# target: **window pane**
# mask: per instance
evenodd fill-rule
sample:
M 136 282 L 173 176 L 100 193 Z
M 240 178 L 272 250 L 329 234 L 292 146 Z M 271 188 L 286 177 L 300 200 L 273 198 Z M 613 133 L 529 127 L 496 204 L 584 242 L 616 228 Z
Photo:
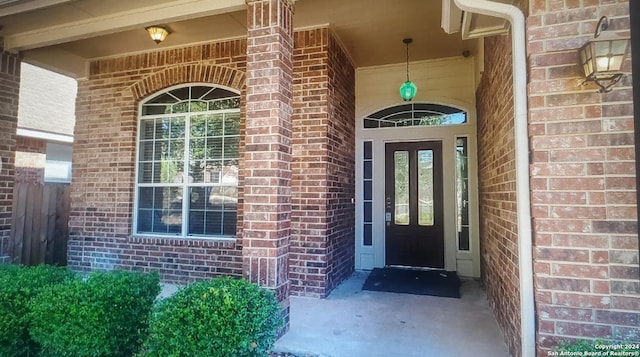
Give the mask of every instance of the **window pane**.
M 143 141 L 145 142 L 140 142 L 139 149 L 139 160 L 142 161 L 150 161 L 154 159 L 154 143 L 151 141 Z
M 225 186 L 212 186 L 208 187 L 194 187 L 190 189 L 189 216 L 190 216 L 189 223 L 188 234 L 195 235 L 235 235 L 236 221 L 237 198 L 238 192 L 237 187 Z
M 198 112 L 207 111 L 208 109 L 208 103 L 203 101 L 192 101 L 190 104 L 190 111 L 193 112 Z
M 191 160 L 189 164 L 189 180 L 194 183 L 212 182 L 208 180 L 206 180 L 205 176 L 207 169 L 206 170 L 207 165 L 205 160 Z
M 169 138 L 178 138 L 184 140 L 185 132 L 185 121 L 184 117 L 180 117 L 176 118 L 172 118 L 170 121 L 170 131 Z
M 140 139 L 143 140 L 152 140 L 154 137 L 155 127 L 155 123 L 154 119 L 147 119 L 145 120 L 141 120 L 140 122 L 140 126 L 139 130 L 140 134 Z
M 206 139 L 202 138 L 197 138 L 199 139 L 191 139 L 190 142 L 190 149 L 189 147 L 190 155 L 190 160 L 201 160 L 205 159 L 205 155 Z
M 367 222 L 372 222 L 372 202 L 365 202 L 364 205 L 364 221 Z
M 372 143 L 371 141 L 368 141 L 364 142 L 364 149 L 363 158 L 366 159 L 372 159 Z
M 221 183 L 228 185 L 233 185 L 237 187 L 238 181 L 238 173 L 239 169 L 237 160 L 225 160 L 222 168 L 222 172 Z
M 153 208 L 154 194 L 154 188 L 150 187 L 142 187 L 139 191 L 139 208 L 144 208 L 146 209 Z
M 371 179 L 372 177 L 372 162 L 370 161 L 365 161 L 364 164 L 364 178 L 367 179 Z
M 184 169 L 184 165 L 182 161 L 162 160 L 156 167 L 160 167 L 159 177 L 160 175 L 160 183 L 178 183 L 183 182 Z M 157 170 L 154 175 L 158 175 Z M 155 178 L 158 176 L 154 176 L 154 180 Z
M 235 236 L 237 233 L 236 223 L 237 221 L 237 214 L 235 211 L 231 212 L 229 211 L 225 211 L 223 217 L 222 235 L 231 235 Z
M 224 134 L 227 135 L 239 135 L 240 131 L 239 128 L 240 122 L 240 118 L 239 113 L 227 113 L 226 115 L 225 113 L 224 126 Z
M 458 137 L 456 141 L 456 185 L 457 217 L 458 249 L 462 251 L 467 251 L 470 249 L 469 244 L 469 205 L 468 182 L 468 162 L 467 137 Z
M 372 244 L 372 224 L 368 223 L 365 223 L 364 225 L 363 236 L 363 245 L 367 246 L 371 246 Z
M 394 166 L 395 188 L 395 225 L 407 225 L 410 223 L 409 208 L 409 153 L 406 151 L 396 151 L 394 154 Z
M 418 215 L 418 224 L 430 226 L 434 224 L 434 213 L 433 190 L 433 150 L 419 150 L 417 154 L 418 162 L 418 206 L 419 210 Z
M 151 163 L 140 163 L 138 169 L 138 182 L 141 183 L 151 183 L 153 180 L 153 164 Z
M 191 117 L 191 133 L 190 133 L 192 138 L 197 137 L 202 137 L 206 136 L 206 117 L 203 115 L 195 115 Z
M 221 159 L 223 158 L 222 154 L 223 150 L 223 137 L 216 137 L 212 138 L 207 138 L 206 147 L 206 159 Z
M 235 136 L 236 137 L 225 137 L 224 140 L 224 157 L 228 159 L 233 158 L 238 158 L 239 156 L 239 137 Z
M 187 102 L 182 102 L 172 106 L 172 113 L 185 113 L 189 111 L 189 103 Z
M 204 235 L 222 235 L 223 212 L 219 211 L 207 211 L 205 214 L 205 228 Z
M 154 231 L 152 231 L 153 221 L 153 210 L 147 209 L 139 209 L 138 212 L 138 233 L 150 233 Z
M 139 188 L 140 206 L 138 212 L 138 233 L 174 233 L 179 234 L 181 230 L 182 220 L 182 215 L 181 211 L 182 205 L 182 188 L 172 187 L 157 187 L 153 188 Z
M 371 200 L 372 198 L 372 181 L 364 181 L 364 200 Z
M 214 115 L 208 115 L 207 118 L 207 136 L 222 136 L 223 134 L 223 126 L 224 124 L 223 119 L 223 115 L 221 114 L 216 114 Z

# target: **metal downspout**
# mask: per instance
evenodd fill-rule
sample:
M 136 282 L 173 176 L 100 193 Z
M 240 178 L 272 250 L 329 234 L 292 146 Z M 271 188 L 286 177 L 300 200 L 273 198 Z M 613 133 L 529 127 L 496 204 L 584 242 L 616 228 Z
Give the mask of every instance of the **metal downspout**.
M 516 6 L 485 0 L 454 0 L 455 4 L 463 11 L 502 18 L 510 22 L 512 30 L 513 93 L 514 97 L 514 119 L 516 166 L 516 198 L 518 229 L 518 242 L 519 264 L 521 331 L 521 357 L 535 357 L 536 353 L 535 334 L 535 316 L 532 251 L 531 204 L 529 169 L 529 154 L 526 73 L 527 69 L 526 54 L 525 20 L 522 12 Z

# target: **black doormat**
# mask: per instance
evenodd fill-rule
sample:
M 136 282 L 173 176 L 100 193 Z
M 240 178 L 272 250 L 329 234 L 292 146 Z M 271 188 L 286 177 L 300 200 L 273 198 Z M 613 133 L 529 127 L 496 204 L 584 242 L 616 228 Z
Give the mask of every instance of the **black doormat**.
M 421 295 L 427 295 L 443 297 L 460 298 L 460 290 L 459 292 L 460 280 L 456 273 L 442 270 L 418 270 L 394 268 L 375 268 L 369 275 L 363 286 L 363 290 L 401 293 Z

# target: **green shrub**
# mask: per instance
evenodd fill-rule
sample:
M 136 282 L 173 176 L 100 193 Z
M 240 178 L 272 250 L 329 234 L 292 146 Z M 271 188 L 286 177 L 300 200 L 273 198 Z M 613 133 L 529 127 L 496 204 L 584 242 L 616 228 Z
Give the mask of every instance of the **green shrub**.
M 158 273 L 146 274 L 122 271 L 108 273 L 92 273 L 86 281 L 74 281 L 67 284 L 54 286 L 44 291 L 32 301 L 30 316 L 32 320 L 31 337 L 41 345 L 43 357 L 128 357 L 139 351 L 143 341 L 147 338 L 149 320 L 152 314 L 154 301 L 160 290 Z
M 189 357 L 196 356 L 223 357 L 264 356 L 275 340 L 278 329 L 283 326 L 281 311 L 274 294 L 244 280 L 236 280 L 228 278 L 219 278 L 192 284 L 162 302 L 152 320 L 150 328 L 150 338 L 147 344 L 147 357 Z
M 38 346 L 30 337 L 28 329 L 29 320 L 27 315 L 30 301 L 40 292 L 50 286 L 72 279 L 73 274 L 65 268 L 40 265 L 42 266 L 30 267 L 11 265 L 0 265 L 0 356 L 6 357 L 29 356 L 37 355 Z
M 640 352 L 640 344 L 637 342 L 618 342 L 598 340 L 577 340 L 575 341 L 568 341 L 561 344 L 556 350 L 556 352 L 574 352 L 578 353 L 593 352 L 600 352 L 604 353 L 608 351 L 615 352 Z M 632 354 L 629 356 L 633 356 L 637 354 Z

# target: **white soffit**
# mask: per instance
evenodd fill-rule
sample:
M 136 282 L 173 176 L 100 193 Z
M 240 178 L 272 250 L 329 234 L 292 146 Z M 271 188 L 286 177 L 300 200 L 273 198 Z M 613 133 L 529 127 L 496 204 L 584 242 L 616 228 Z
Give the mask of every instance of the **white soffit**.
M 442 0 L 442 27 L 448 34 L 461 32 L 463 40 L 480 38 L 504 34 L 509 31 L 509 22 L 505 19 L 461 11 L 456 5 L 453 0 Z M 496 2 L 518 6 L 521 0 L 493 0 Z
M 36 10 L 72 1 L 74 0 L 0 0 L 0 17 L 2 17 L 19 13 L 27 12 Z
M 12 51 L 21 51 L 114 33 L 122 31 L 140 28 L 149 25 L 212 15 L 245 9 L 245 0 L 161 0 L 163 2 L 151 5 L 128 8 L 122 11 L 110 13 L 85 16 L 86 18 L 73 21 L 61 21 L 57 24 L 35 28 L 14 33 L 4 33 L 4 49 Z M 48 13 L 41 13 L 38 15 L 47 17 Z M 75 8 L 76 12 L 82 12 L 80 8 Z M 18 28 L 25 24 L 14 24 Z M 83 3 L 78 2 L 77 6 L 81 6 Z M 10 32 L 10 26 L 7 27 Z

